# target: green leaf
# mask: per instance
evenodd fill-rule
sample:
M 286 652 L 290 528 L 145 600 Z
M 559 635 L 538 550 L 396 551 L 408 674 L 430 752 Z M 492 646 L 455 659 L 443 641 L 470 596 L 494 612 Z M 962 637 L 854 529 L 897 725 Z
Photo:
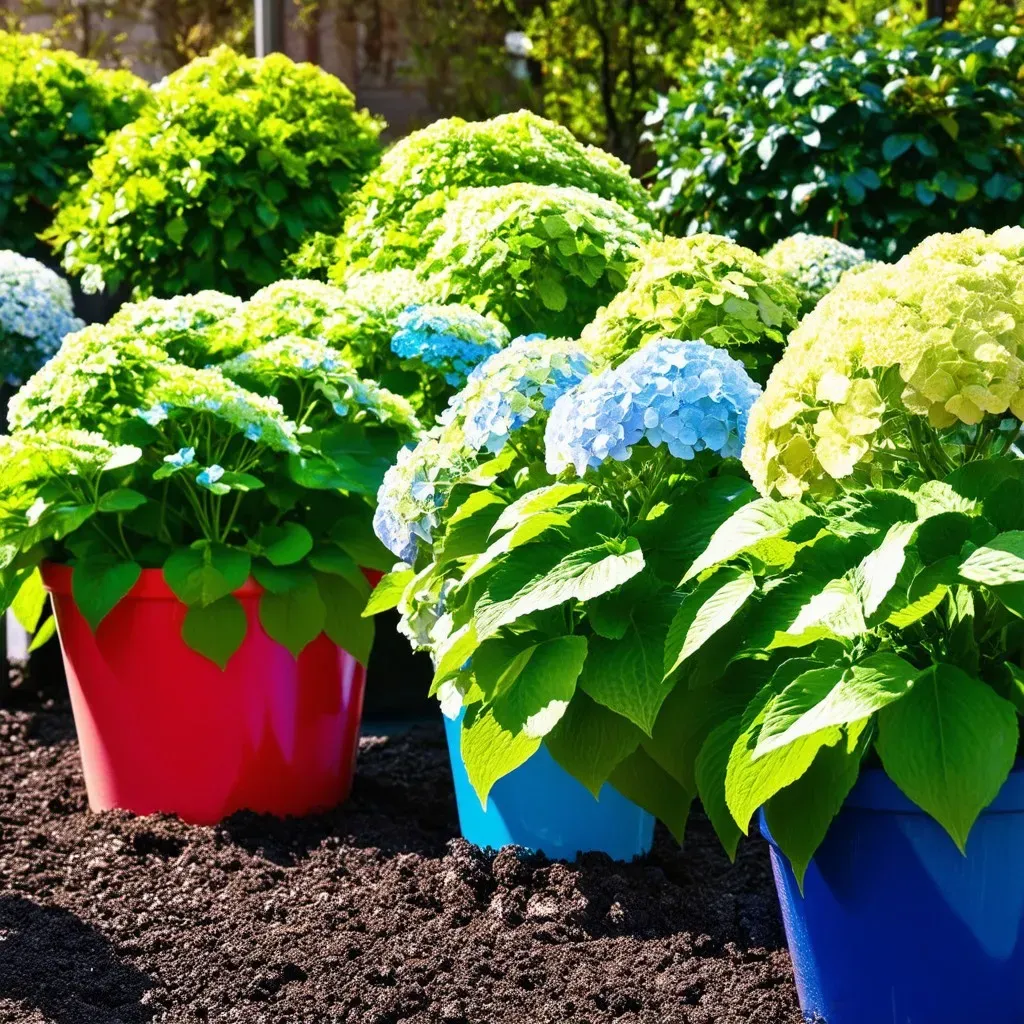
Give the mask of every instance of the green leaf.
M 284 594 L 299 586 L 310 577 L 310 570 L 304 566 L 277 567 L 258 560 L 252 563 L 251 570 L 253 578 L 266 590 L 276 594 Z
M 249 578 L 251 559 L 247 553 L 224 545 L 202 542 L 195 546 L 176 550 L 167 559 L 163 571 L 165 581 L 183 603 L 190 605 L 209 605 L 241 588 Z
M 443 542 L 439 545 L 436 559 L 439 564 L 453 559 L 479 554 L 486 549 L 492 528 L 507 505 L 503 499 L 489 491 L 481 490 L 471 494 L 447 520 Z
M 752 815 L 775 794 L 798 779 L 810 766 L 821 747 L 834 745 L 840 741 L 842 734 L 840 728 L 832 726 L 795 740 L 788 745 L 756 759 L 753 755 L 761 728 L 778 695 L 789 683 L 809 667 L 806 659 L 794 659 L 781 667 L 744 713 L 741 731 L 730 753 L 726 775 L 726 803 L 739 828 L 746 834 Z
M 79 610 L 95 633 L 103 620 L 137 583 L 141 575 L 141 566 L 134 562 L 119 561 L 113 556 L 97 556 L 80 562 L 74 566 L 72 574 L 72 595 Z
M 830 582 L 803 607 L 795 620 L 785 632 L 776 636 L 769 646 L 769 650 L 791 645 L 798 646 L 826 637 L 857 638 L 867 631 L 861 602 L 850 580 L 844 577 Z
M 182 638 L 188 646 L 225 670 L 232 655 L 242 646 L 247 630 L 247 617 L 241 604 L 234 596 L 228 595 L 206 606 L 194 605 L 188 609 L 182 627 Z
M 560 312 L 566 308 L 568 297 L 564 288 L 555 277 L 548 276 L 539 276 L 535 282 L 537 292 L 545 308 L 554 312 Z
M 368 599 L 372 589 L 366 576 L 353 557 L 336 545 L 320 545 L 307 558 L 308 564 L 317 571 L 342 577 L 362 595 L 364 599 Z
M 121 513 L 131 511 L 146 503 L 148 499 L 143 494 L 129 488 L 122 488 L 102 494 L 96 506 L 101 512 L 112 513 Z
M 626 610 L 628 625 L 621 639 L 611 639 L 600 636 L 590 637 L 590 655 L 579 681 L 580 688 L 594 700 L 627 719 L 650 735 L 662 704 L 672 690 L 664 681 L 664 638 L 666 626 L 674 610 L 674 601 L 655 598 Z
M 914 140 L 914 136 L 907 134 L 893 134 L 886 137 L 882 146 L 882 154 L 884 159 L 888 162 L 893 162 L 908 151 L 912 147 Z
M 870 734 L 866 721 L 855 725 L 842 743 L 820 749 L 807 772 L 768 801 L 764 809 L 766 822 L 773 839 L 788 858 L 801 891 L 809 862 L 824 838 L 833 820 L 843 806 L 859 775 L 860 765 L 867 747 L 866 738 Z
M 536 752 L 545 736 L 554 728 L 568 707 L 576 688 L 576 681 L 587 657 L 587 640 L 578 636 L 563 636 L 536 646 L 527 664 L 518 675 L 515 684 L 490 704 L 469 706 L 462 728 L 461 751 L 470 780 L 485 810 L 489 793 L 495 782 L 522 764 Z
M 668 677 L 709 639 L 730 622 L 754 591 L 757 583 L 751 573 L 736 568 L 728 568 L 715 573 L 684 598 L 670 625 L 664 647 L 664 678 Z
M 579 483 L 556 483 L 526 493 L 503 510 L 491 530 L 492 536 L 512 529 L 536 513 L 550 510 L 585 491 L 586 485 Z
M 589 698 L 584 691 L 577 690 L 564 716 L 543 741 L 549 752 L 559 765 L 588 789 L 596 797 L 617 766 L 639 746 L 642 734 L 635 725 Z
M 42 625 L 33 637 L 31 642 L 28 647 L 28 653 L 30 654 L 39 649 L 53 637 L 57 633 L 55 616 L 51 615 L 44 621 Z
M 279 526 L 267 528 L 261 536 L 265 557 L 275 566 L 291 565 L 301 561 L 313 550 L 313 538 L 308 529 L 298 523 L 287 522 Z
M 268 636 L 284 646 L 297 658 L 304 648 L 324 631 L 327 613 L 316 580 L 310 575 L 298 586 L 282 594 L 267 592 L 262 595 L 259 609 L 260 621 Z
M 960 566 L 960 575 L 965 579 L 992 587 L 1024 581 L 1024 531 L 1008 531 L 998 535 L 987 544 L 977 548 Z
M 18 622 L 28 634 L 33 634 L 36 630 L 46 604 L 46 594 L 41 575 L 37 569 L 33 569 L 22 584 L 10 606 L 10 610 Z M 1 621 L 0 628 L 4 628 Z
M 375 630 L 373 621 L 362 616 L 367 597 L 343 577 L 331 574 L 316 573 L 316 581 L 325 610 L 323 630 L 332 642 L 350 654 L 365 666 L 368 662 L 373 643 Z
M 893 653 L 880 652 L 847 669 L 839 665 L 810 670 L 800 675 L 779 694 L 766 715 L 753 756 L 759 758 L 796 740 L 830 726 L 847 725 L 867 718 L 907 695 L 920 672 L 916 667 Z
M 732 750 L 742 729 L 741 716 L 735 716 L 717 725 L 706 738 L 697 757 L 695 767 L 695 780 L 703 808 L 730 859 L 735 860 L 738 844 L 743 835 L 730 812 L 726 802 L 726 784 L 727 770 Z
M 873 615 L 895 584 L 906 558 L 906 547 L 913 538 L 918 526 L 917 522 L 901 522 L 890 527 L 882 543 L 863 560 L 852 572 L 851 579 L 854 591 L 860 599 L 865 617 Z
M 611 784 L 620 793 L 662 821 L 678 843 L 682 844 L 693 795 L 687 792 L 651 758 L 642 748 L 638 748 L 617 766 L 610 777 Z
M 570 553 L 551 568 L 546 564 L 548 554 L 531 550 L 542 545 L 532 545 L 517 550 L 523 557 L 510 561 L 496 572 L 476 608 L 477 633 L 481 638 L 494 634 L 500 627 L 532 613 L 557 606 L 572 599 L 585 601 L 613 589 L 641 571 L 644 566 L 643 556 L 635 539 L 627 538 L 620 552 L 605 543 Z
M 398 606 L 409 584 L 417 576 L 413 569 L 393 571 L 382 578 L 372 592 L 362 613 L 364 617 L 369 617 L 394 608 Z
M 742 507 L 716 530 L 707 547 L 695 561 L 683 578 L 684 583 L 697 576 L 705 570 L 765 541 L 783 537 L 794 524 L 811 515 L 810 511 L 798 501 L 792 500 L 777 501 L 765 498 L 754 501 Z
M 1005 782 L 1014 763 L 1018 741 L 1017 710 L 985 684 L 950 664 L 936 664 L 922 672 L 907 697 L 880 712 L 876 746 L 887 774 L 909 799 L 935 818 L 945 828 L 961 851 L 965 853 L 969 832 L 981 811 L 991 803 Z

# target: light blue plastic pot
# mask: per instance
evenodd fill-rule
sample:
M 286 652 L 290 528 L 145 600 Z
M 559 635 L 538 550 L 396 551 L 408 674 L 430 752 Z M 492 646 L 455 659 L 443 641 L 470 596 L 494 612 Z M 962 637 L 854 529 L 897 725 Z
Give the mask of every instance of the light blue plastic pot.
M 787 858 L 777 848 L 761 816 L 761 830 L 771 845 L 772 862 L 802 1007 L 806 1016 L 833 1024 L 1016 1024 L 1024 1023 L 1024 769 L 1019 764 L 992 805 L 983 812 L 970 833 L 965 857 L 939 825 L 907 799 L 880 769 L 865 772 L 811 862 L 801 896 Z
M 483 809 L 469 779 L 461 756 L 460 741 L 462 714 L 456 720 L 445 719 L 461 832 L 466 840 L 482 848 L 498 849 L 510 845 L 518 845 L 553 859 L 573 860 L 579 852 L 602 851 L 614 859 L 627 861 L 649 853 L 653 842 L 654 818 L 606 784 L 597 799 L 554 761 L 543 745 L 525 764 L 497 782 L 490 793 L 487 809 Z

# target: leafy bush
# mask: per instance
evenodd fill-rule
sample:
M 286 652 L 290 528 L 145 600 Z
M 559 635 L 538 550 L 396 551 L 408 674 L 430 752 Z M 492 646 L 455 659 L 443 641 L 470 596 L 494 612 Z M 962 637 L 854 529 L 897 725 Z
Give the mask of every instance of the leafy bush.
M 358 614 L 370 591 L 360 567 L 388 564 L 370 529 L 372 500 L 397 450 L 420 426 L 408 402 L 360 376 L 323 342 L 288 335 L 247 351 L 219 367 L 197 368 L 171 358 L 171 352 L 197 360 L 214 314 L 231 309 L 231 300 L 209 295 L 198 301 L 148 302 L 120 314 L 120 323 L 72 334 L 54 361 L 33 378 L 14 402 L 14 433 L 0 441 L 0 606 L 36 607 L 41 585 L 36 567 L 44 559 L 73 564 L 72 588 L 78 606 L 94 629 L 137 581 L 143 568 L 162 568 L 165 581 L 189 609 L 182 629 L 185 642 L 223 667 L 242 643 L 247 627 L 243 610 L 232 594 L 252 575 L 264 588 L 259 619 L 269 635 L 296 654 L 323 632 L 365 663 L 373 630 Z
M 513 335 L 527 334 L 540 325 L 552 335 L 577 336 L 598 309 L 623 287 L 641 243 L 655 237 L 652 228 L 616 203 L 577 188 L 515 184 L 498 187 L 464 189 L 446 205 L 443 214 L 429 225 L 421 241 L 425 252 L 416 269 L 435 296 L 434 301 L 465 304 L 504 323 Z M 386 264 L 389 253 L 382 250 L 377 259 Z
M 27 378 L 55 352 L 64 336 L 79 329 L 83 324 L 74 314 L 71 290 L 67 282 L 40 262 L 11 251 L 0 251 L 0 374 L 7 383 L 16 384 Z
M 747 412 L 760 389 L 728 353 L 701 343 L 658 338 L 603 373 L 574 342 L 518 341 L 476 369 L 441 426 L 400 457 L 381 488 L 375 522 L 379 537 L 405 562 L 383 581 L 368 606 L 369 613 L 396 604 L 413 645 L 431 650 L 435 668 L 433 689 L 448 716 L 465 710 L 460 752 L 482 802 L 495 782 L 545 745 L 558 762 L 597 795 L 606 782 L 657 815 L 681 838 L 691 797 L 673 767 L 673 739 L 650 735 L 660 708 L 677 682 L 662 661 L 666 632 L 680 603 L 675 592 L 681 556 L 752 490 L 735 471 Z
M 801 312 L 809 312 L 829 292 L 837 285 L 845 271 L 866 265 L 866 257 L 863 249 L 856 249 L 832 238 L 798 233 L 777 243 L 764 253 L 764 261 L 789 281 L 801 296 Z
M 728 350 L 762 380 L 781 353 L 788 332 L 797 325 L 799 302 L 795 291 L 756 254 L 721 236 L 697 235 L 686 239 L 668 238 L 646 244 L 625 287 L 582 332 L 582 341 L 590 351 L 607 358 L 620 358 L 658 337 L 672 337 L 681 340 L 702 340 Z
M 428 224 L 442 213 L 446 204 L 461 188 L 505 185 L 520 182 L 542 185 L 574 186 L 615 201 L 639 217 L 648 219 L 646 191 L 623 164 L 604 151 L 579 143 L 566 128 L 525 111 L 478 122 L 466 122 L 459 118 L 442 120 L 403 139 L 387 152 L 355 197 L 335 254 L 344 266 L 373 256 L 386 246 L 392 259 L 398 255 L 391 250 L 410 249 L 401 265 L 414 266 L 416 254 L 422 252 L 419 239 Z M 314 267 L 322 262 L 323 240 L 314 240 L 306 256 Z
M 762 496 L 724 522 L 687 571 L 680 613 L 683 622 L 717 624 L 719 682 L 704 694 L 704 729 L 690 730 L 678 756 L 689 764 L 705 807 L 730 851 L 758 808 L 800 877 L 854 784 L 864 759 L 874 754 L 902 793 L 941 823 L 962 851 L 976 817 L 998 793 L 1017 757 L 1024 674 L 1018 664 L 1024 617 L 1024 466 L 1016 449 L 1024 407 L 1018 325 L 1024 317 L 1024 228 L 1005 228 L 989 236 L 975 230 L 930 238 L 894 267 L 881 266 L 845 278 L 802 323 L 752 414 L 743 461 Z M 670 633 L 665 658 L 695 672 L 691 628 Z M 685 708 L 679 707 L 664 725 L 683 729 Z
M 831 235 L 884 259 L 901 255 L 932 232 L 965 226 L 996 228 L 1024 215 L 1024 168 L 1016 155 L 1024 139 L 1020 85 L 1024 48 L 1017 36 L 967 35 L 928 23 L 894 33 L 883 25 L 842 37 L 819 37 L 800 50 L 778 40 L 765 43 L 752 56 L 732 54 L 704 62 L 658 103 L 649 118 L 651 142 L 659 160 L 652 193 L 667 229 L 677 234 L 716 230 L 756 249 L 798 232 Z
M 78 192 L 66 195 L 47 239 L 64 249 L 64 265 L 69 272 L 83 275 L 83 287 L 90 291 L 131 282 L 137 295 L 172 295 L 209 287 L 244 296 L 274 281 L 286 256 L 311 232 L 338 230 L 351 195 L 375 163 L 380 122 L 356 109 L 351 92 L 331 74 L 276 54 L 263 59 L 244 58 L 223 47 L 174 73 L 155 88 L 155 108 L 109 137 L 91 165 L 91 177 Z
M 68 51 L 51 49 L 44 38 L 0 31 L 0 248 L 28 252 L 37 244 L 36 236 L 49 226 L 59 195 L 87 170 L 90 159 L 107 134 L 135 119 L 152 102 L 146 83 L 128 72 L 107 70 Z

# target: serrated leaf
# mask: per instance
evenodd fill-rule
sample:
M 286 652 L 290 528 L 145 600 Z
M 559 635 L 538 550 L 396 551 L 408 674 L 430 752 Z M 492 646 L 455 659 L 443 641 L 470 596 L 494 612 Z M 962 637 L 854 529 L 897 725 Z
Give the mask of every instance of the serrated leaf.
M 965 579 L 978 583 L 994 587 L 1006 584 L 1024 582 L 1024 531 L 1008 531 L 998 535 L 986 544 L 976 548 L 960 566 L 960 575 Z
M 568 707 L 576 688 L 576 681 L 587 656 L 587 640 L 578 636 L 563 636 L 536 646 L 513 686 L 491 703 L 471 705 L 467 710 L 462 730 L 461 753 L 471 782 L 484 808 L 493 784 L 522 764 L 536 752 L 544 738 L 556 725 Z
M 687 792 L 669 775 L 641 748 L 637 749 L 617 765 L 610 777 L 610 782 L 618 792 L 654 816 L 666 826 L 678 843 L 683 843 L 686 823 L 694 796 Z
M 383 577 L 373 590 L 362 613 L 364 617 L 369 617 L 394 608 L 398 606 L 408 586 L 416 576 L 415 571 L 411 569 L 394 571 Z
M 751 573 L 735 568 L 728 568 L 715 573 L 684 598 L 669 627 L 664 650 L 664 678 L 668 677 L 709 639 L 730 622 L 754 591 L 757 583 Z
M 214 662 L 223 670 L 235 652 L 242 646 L 247 630 L 247 618 L 241 603 L 230 594 L 206 606 L 194 605 L 188 609 L 182 627 L 182 637 L 187 646 Z
M 906 559 L 906 548 L 913 538 L 918 526 L 917 522 L 904 522 L 893 525 L 887 532 L 881 544 L 864 559 L 851 573 L 851 581 L 854 591 L 861 601 L 865 618 L 872 616 L 893 587 Z
M 1016 708 L 985 684 L 950 664 L 935 664 L 921 673 L 907 697 L 880 712 L 876 747 L 889 777 L 909 799 L 935 818 L 945 828 L 961 851 L 965 853 L 969 833 L 980 812 L 998 795 L 1014 764 L 1019 737 Z
M 480 490 L 471 494 L 447 520 L 443 541 L 438 547 L 436 559 L 439 564 L 459 558 L 482 553 L 487 547 L 492 528 L 507 506 L 505 500 L 490 491 Z
M 523 495 L 503 510 L 491 529 L 491 537 L 496 536 L 500 533 L 512 529 L 536 513 L 550 510 L 585 491 L 586 485 L 579 483 L 556 483 L 529 492 Z

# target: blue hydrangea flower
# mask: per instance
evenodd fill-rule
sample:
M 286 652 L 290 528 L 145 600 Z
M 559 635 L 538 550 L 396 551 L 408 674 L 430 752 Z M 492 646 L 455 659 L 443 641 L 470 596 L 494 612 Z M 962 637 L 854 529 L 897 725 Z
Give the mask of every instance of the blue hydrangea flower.
M 547 470 L 556 476 L 571 464 L 579 476 L 609 459 L 627 461 L 635 445 L 644 440 L 656 448 L 664 444 L 674 457 L 689 461 L 697 452 L 707 449 L 726 457 L 738 457 L 742 448 L 749 410 L 762 391 L 737 360 L 704 342 L 661 339 L 646 345 L 617 367 L 592 377 L 557 400 L 544 433 Z
M 163 461 L 178 469 L 191 465 L 194 461 L 195 457 L 195 451 L 194 447 L 181 448 L 177 453 L 166 456 Z
M 465 388 L 453 398 L 442 419 L 443 425 L 461 427 L 467 446 L 476 452 L 485 450 L 495 455 L 503 449 L 511 434 L 520 429 L 541 410 L 551 410 L 560 396 L 586 378 L 593 368 L 589 357 L 572 341 L 545 341 L 543 345 L 522 337 L 477 367 L 470 375 Z
M 226 472 L 220 465 L 214 464 L 200 472 L 197 478 L 197 482 L 202 486 L 209 489 L 219 482 Z
M 509 332 L 502 324 L 465 306 L 428 304 L 409 306 L 397 319 L 397 330 L 391 341 L 392 351 L 403 360 L 417 360 L 441 372 L 447 384 L 453 387 L 461 387 L 474 367 L 508 344 Z
M 40 262 L 5 249 L 0 254 L 0 376 L 14 386 L 27 379 L 56 352 L 65 336 L 84 327 L 83 322 L 74 316 L 71 290 L 67 282 Z
M 153 427 L 157 426 L 168 418 L 168 414 L 172 407 L 171 403 L 165 402 L 158 402 L 149 408 L 137 410 L 137 415 L 148 424 Z

